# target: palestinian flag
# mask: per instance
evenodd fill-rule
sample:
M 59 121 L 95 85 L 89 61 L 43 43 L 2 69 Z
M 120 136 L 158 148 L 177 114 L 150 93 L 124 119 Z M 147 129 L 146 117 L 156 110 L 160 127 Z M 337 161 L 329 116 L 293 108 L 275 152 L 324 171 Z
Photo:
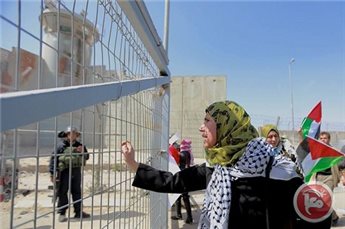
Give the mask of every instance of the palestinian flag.
M 296 150 L 297 156 L 297 163 L 301 166 L 303 171 L 307 170 L 309 169 L 304 169 L 303 165 L 310 164 L 312 164 L 311 160 L 311 155 L 309 155 L 308 140 L 307 142 L 306 136 L 309 136 L 318 139 L 320 131 L 321 123 L 322 112 L 321 105 L 321 100 L 311 111 L 304 119 L 301 126 L 301 133 L 302 141 L 299 145 Z
M 312 110 L 307 117 L 303 120 L 301 128 L 303 139 L 305 139 L 307 135 L 308 136 L 315 138 L 318 138 L 318 136 L 320 132 L 321 122 L 322 113 L 321 104 L 321 100 Z
M 333 148 L 315 139 L 308 136 L 306 140 L 307 144 L 305 150 L 306 152 L 310 152 L 303 161 L 302 164 L 306 182 L 309 182 L 312 175 L 317 172 L 322 171 L 331 167 L 337 164 L 342 160 L 345 154 L 340 152 Z

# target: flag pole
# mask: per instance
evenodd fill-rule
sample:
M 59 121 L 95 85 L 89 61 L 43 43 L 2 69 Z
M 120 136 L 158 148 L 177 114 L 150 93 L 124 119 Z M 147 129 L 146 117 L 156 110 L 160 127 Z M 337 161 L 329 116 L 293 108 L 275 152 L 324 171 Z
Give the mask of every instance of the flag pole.
M 294 64 L 295 60 L 296 59 L 292 58 L 291 59 L 289 62 L 289 75 L 291 90 L 291 110 L 292 126 L 292 141 L 294 146 L 295 144 L 295 136 L 294 119 L 294 114 L 293 97 L 293 86 L 291 72 L 291 66 L 293 62 Z

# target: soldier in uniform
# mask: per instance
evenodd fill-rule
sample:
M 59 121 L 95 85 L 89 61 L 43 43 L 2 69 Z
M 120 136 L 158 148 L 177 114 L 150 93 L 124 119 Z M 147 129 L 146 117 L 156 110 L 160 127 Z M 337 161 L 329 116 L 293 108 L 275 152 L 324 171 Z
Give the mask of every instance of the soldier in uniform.
M 77 139 L 80 135 L 80 132 L 74 127 L 67 127 L 65 131 L 61 131 L 58 135 L 62 140 L 53 154 L 51 158 L 49 168 L 52 182 L 59 182 L 57 189 L 59 221 L 63 222 L 67 221 L 66 215 L 66 211 L 68 208 L 68 190 L 70 189 L 74 203 L 73 205 L 75 214 L 73 218 L 86 218 L 90 217 L 90 215 L 82 211 L 81 190 L 81 167 L 85 165 L 86 162 L 89 158 L 86 147 L 81 144 Z M 69 185 L 69 178 L 71 178 L 71 188 Z

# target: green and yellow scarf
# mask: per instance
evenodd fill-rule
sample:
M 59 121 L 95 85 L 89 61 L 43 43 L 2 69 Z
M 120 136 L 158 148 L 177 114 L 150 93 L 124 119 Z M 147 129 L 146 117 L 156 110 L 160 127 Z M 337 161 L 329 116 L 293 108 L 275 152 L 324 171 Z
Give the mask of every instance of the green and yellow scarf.
M 276 126 L 272 124 L 265 124 L 267 125 L 263 125 L 260 129 L 259 127 L 260 131 L 260 135 L 265 138 L 267 138 L 268 134 L 273 130 L 274 131 L 279 135 L 277 136 L 280 136 L 279 132 Z
M 259 136 L 254 126 L 251 125 L 250 118 L 246 112 L 241 106 L 236 103 L 232 101 L 223 101 L 221 102 L 216 102 L 210 105 L 206 110 L 215 121 L 217 126 L 217 144 L 213 147 L 206 150 L 206 159 L 210 165 L 214 165 L 218 164 L 224 166 L 230 166 L 234 164 L 242 155 L 249 141 Z

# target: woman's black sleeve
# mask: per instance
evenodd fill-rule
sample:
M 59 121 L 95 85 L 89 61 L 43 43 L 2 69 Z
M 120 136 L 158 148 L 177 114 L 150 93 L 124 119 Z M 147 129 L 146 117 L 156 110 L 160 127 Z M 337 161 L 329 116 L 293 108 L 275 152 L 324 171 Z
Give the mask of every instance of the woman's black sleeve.
M 207 185 L 209 179 L 212 173 L 212 169 L 205 166 L 205 164 L 200 165 L 191 167 L 183 170 L 173 175 L 171 172 L 169 172 L 158 170 L 150 166 L 143 164 L 139 164 L 139 167 L 137 171 L 132 185 L 136 187 L 145 189 L 157 192 L 168 193 L 181 193 L 199 190 L 205 189 Z

